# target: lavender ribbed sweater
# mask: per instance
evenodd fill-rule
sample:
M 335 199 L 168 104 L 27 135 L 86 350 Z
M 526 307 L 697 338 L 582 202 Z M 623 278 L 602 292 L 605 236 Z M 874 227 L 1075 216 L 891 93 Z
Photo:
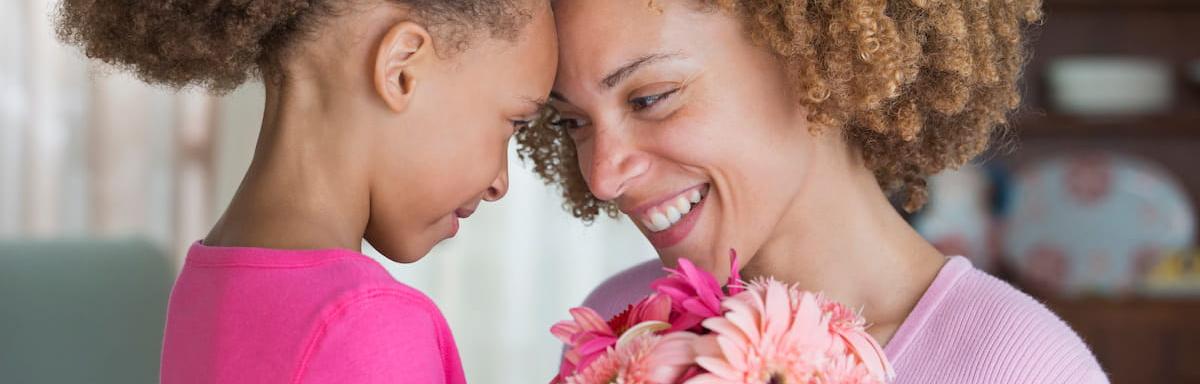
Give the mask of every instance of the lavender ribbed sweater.
M 951 257 L 885 348 L 886 353 L 897 373 L 896 384 L 921 383 L 1108 383 L 1107 378 L 1090 350 L 1070 327 L 1040 303 L 1009 285 L 975 268 L 964 257 Z M 610 278 L 595 289 L 583 303 L 609 318 L 650 292 L 649 283 L 664 275 L 661 264 L 655 260 L 634 267 Z

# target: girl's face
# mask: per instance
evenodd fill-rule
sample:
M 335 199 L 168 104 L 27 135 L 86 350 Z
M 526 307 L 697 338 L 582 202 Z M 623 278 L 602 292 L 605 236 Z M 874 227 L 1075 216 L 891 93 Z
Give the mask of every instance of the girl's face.
M 723 271 L 729 249 L 738 249 L 743 264 L 774 236 L 781 220 L 787 220 L 810 181 L 805 176 L 835 135 L 811 135 L 805 113 L 790 95 L 787 77 L 771 53 L 746 37 L 739 20 L 718 10 L 703 10 L 688 0 L 657 0 L 648 6 L 646 0 L 558 0 L 554 5 L 560 45 L 558 75 L 550 103 L 562 113 L 555 126 L 567 130 L 575 143 L 582 172 L 592 193 L 599 199 L 614 201 L 622 212 L 630 216 L 669 266 L 682 256 L 711 271 Z
M 403 112 L 403 127 L 382 127 L 379 140 L 371 144 L 372 169 L 370 218 L 365 239 L 390 259 L 405 263 L 420 260 L 436 243 L 456 235 L 460 220 L 472 215 L 481 200 L 494 201 L 504 196 L 508 188 L 507 149 L 512 135 L 537 114 L 552 85 L 557 59 L 556 35 L 549 6 L 537 6 L 515 41 L 478 36 L 465 50 L 449 54 L 436 71 L 416 78 L 411 101 Z

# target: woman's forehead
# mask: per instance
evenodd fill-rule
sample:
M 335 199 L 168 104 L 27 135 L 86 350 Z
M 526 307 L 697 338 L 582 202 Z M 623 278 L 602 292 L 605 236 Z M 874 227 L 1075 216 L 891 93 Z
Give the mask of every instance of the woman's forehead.
M 683 56 L 695 56 L 704 43 L 697 40 L 697 34 L 709 32 L 704 30 L 712 23 L 698 23 L 700 18 L 712 15 L 702 15 L 692 10 L 672 5 L 685 0 L 656 1 L 650 6 L 646 0 L 560 0 L 555 2 L 556 20 L 559 28 L 560 50 L 559 81 L 555 88 L 561 94 L 570 94 L 570 87 L 586 87 L 590 92 L 612 87 L 614 83 L 630 73 L 627 67 L 638 69 Z

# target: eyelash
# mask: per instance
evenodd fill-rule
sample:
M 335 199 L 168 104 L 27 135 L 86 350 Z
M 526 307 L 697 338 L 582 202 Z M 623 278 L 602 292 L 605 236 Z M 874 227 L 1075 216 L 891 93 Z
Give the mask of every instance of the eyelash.
M 629 103 L 634 111 L 641 111 L 654 106 L 658 103 L 669 98 L 678 92 L 681 88 L 677 88 L 669 91 L 658 94 L 630 99 Z M 550 125 L 555 128 L 569 131 L 577 129 L 585 125 L 580 119 L 571 118 L 567 119 L 557 118 L 550 122 Z
M 577 129 L 583 126 L 584 124 L 579 122 L 581 119 L 570 118 L 566 119 L 560 117 L 556 117 L 555 119 L 550 122 L 550 125 L 556 129 L 569 131 Z M 571 124 L 568 127 L 567 123 Z
M 678 87 L 669 91 L 659 94 L 653 95 L 630 99 L 629 102 L 634 111 L 640 111 L 652 107 L 661 101 L 667 99 L 672 96 L 680 90 Z

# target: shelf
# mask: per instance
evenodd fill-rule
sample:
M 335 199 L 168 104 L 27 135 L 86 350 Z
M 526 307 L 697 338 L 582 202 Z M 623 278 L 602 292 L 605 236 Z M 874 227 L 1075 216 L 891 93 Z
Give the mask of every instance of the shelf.
M 1140 116 L 1085 117 L 1062 115 L 1039 115 L 1028 114 L 1014 119 L 1013 128 L 1020 139 L 1074 139 L 1083 138 L 1196 139 L 1200 140 L 1200 114 L 1187 114 Z
M 1185 11 L 1200 12 L 1200 2 L 1192 0 L 1046 0 L 1043 4 L 1044 9 L 1051 11 L 1064 10 L 1068 11 L 1083 10 L 1091 10 L 1112 11 L 1116 10 L 1129 11 Z

